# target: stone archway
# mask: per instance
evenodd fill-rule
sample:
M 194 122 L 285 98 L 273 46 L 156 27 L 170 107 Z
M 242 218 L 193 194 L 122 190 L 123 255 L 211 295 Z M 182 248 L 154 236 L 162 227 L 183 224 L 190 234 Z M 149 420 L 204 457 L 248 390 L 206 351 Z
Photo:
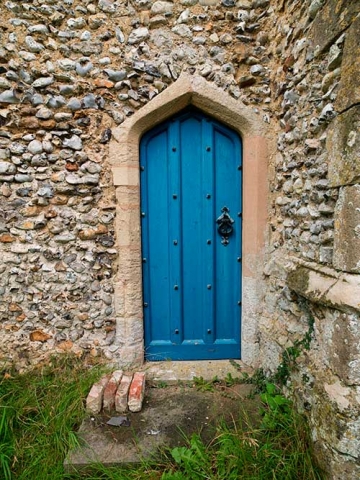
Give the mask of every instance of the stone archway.
M 118 348 L 118 359 L 121 365 L 140 364 L 144 362 L 144 348 L 143 344 L 144 332 L 143 319 L 140 206 L 139 144 L 141 136 L 148 130 L 172 116 L 186 107 L 192 105 L 238 132 L 243 140 L 243 282 L 242 303 L 243 307 L 242 328 L 242 360 L 246 363 L 256 366 L 258 354 L 257 325 L 257 308 L 262 291 L 262 274 L 266 232 L 267 212 L 267 175 L 268 143 L 263 121 L 254 113 L 253 109 L 232 98 L 226 93 L 201 77 L 182 74 L 179 79 L 114 130 L 110 148 L 110 158 L 117 201 L 116 216 L 116 229 L 119 252 L 118 259 L 118 271 L 115 283 L 116 335 L 116 344 Z

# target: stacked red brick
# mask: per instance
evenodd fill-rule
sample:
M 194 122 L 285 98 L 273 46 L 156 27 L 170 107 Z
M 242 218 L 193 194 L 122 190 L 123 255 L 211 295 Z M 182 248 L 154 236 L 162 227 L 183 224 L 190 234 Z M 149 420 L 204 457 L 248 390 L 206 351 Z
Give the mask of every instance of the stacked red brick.
M 88 395 L 86 402 L 86 409 L 88 413 L 95 414 L 99 414 L 103 410 L 109 413 L 115 410 L 117 413 L 125 413 L 128 409 L 132 412 L 137 412 L 141 411 L 145 390 L 145 373 L 138 372 L 133 375 L 126 375 L 120 369 L 103 377 L 96 383 L 92 387 Z

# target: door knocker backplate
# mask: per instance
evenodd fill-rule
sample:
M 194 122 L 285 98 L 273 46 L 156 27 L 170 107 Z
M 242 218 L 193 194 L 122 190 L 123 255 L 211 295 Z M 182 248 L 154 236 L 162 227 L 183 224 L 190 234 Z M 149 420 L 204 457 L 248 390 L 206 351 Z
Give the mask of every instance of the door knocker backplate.
M 230 211 L 228 207 L 225 206 L 221 209 L 222 213 L 217 219 L 216 222 L 218 225 L 218 229 L 217 227 L 218 232 L 222 237 L 221 243 L 226 247 L 229 243 L 229 238 L 233 233 L 233 226 L 234 220 L 230 217 L 229 213 Z

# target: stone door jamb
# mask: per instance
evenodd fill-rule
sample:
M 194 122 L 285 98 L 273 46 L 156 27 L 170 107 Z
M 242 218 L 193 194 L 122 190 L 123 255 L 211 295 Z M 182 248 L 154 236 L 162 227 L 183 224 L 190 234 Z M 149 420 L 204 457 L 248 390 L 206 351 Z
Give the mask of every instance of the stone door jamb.
M 114 129 L 110 147 L 110 161 L 116 193 L 116 232 L 118 252 L 118 269 L 114 285 L 115 294 L 116 330 L 115 346 L 117 346 L 116 359 L 120 365 L 141 365 L 144 360 L 144 340 L 140 214 L 140 190 L 139 147 L 140 139 L 145 132 L 179 112 L 190 104 L 238 132 L 243 142 L 243 274 L 242 315 L 242 361 L 256 367 L 258 349 L 257 338 L 257 305 L 261 294 L 262 274 L 267 213 L 267 204 L 268 188 L 267 183 L 268 143 L 263 121 L 252 109 L 201 77 L 182 74 L 179 79 L 134 114 L 118 127 Z

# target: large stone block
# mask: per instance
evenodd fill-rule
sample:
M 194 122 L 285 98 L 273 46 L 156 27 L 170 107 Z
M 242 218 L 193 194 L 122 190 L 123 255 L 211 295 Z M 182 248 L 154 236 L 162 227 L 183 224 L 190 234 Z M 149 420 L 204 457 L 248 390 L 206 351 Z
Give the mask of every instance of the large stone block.
M 338 111 L 343 111 L 355 104 L 360 102 L 360 62 L 357 60 L 360 56 L 360 15 L 352 24 L 347 33 L 344 47 L 343 58 L 341 68 L 341 77 L 339 89 L 335 105 L 335 109 Z M 360 8 L 360 2 L 349 2 L 349 4 L 357 5 L 358 11 Z
M 328 154 L 329 166 L 329 175 L 330 186 L 341 186 L 358 183 L 360 179 L 360 106 L 356 106 L 335 118 L 329 128 L 326 145 Z
M 359 443 L 360 423 L 357 402 L 353 400 L 351 388 L 345 386 L 327 371 L 324 376 L 319 378 L 315 385 L 311 387 L 312 407 L 310 414 L 310 422 L 315 449 L 317 459 L 327 473 L 324 477 L 334 480 L 349 480 L 358 479 L 360 471 L 359 460 Z
M 293 257 L 287 257 L 285 267 L 288 273 L 286 283 L 289 288 L 314 303 L 322 305 L 339 310 L 346 313 L 360 313 L 360 276 L 341 272 L 327 267 L 323 267 L 315 263 L 302 261 Z
M 347 385 L 360 385 L 360 345 L 358 341 L 360 334 L 360 320 L 359 315 L 353 314 L 347 314 L 336 310 L 323 308 L 315 309 L 315 338 L 319 345 L 316 355 L 320 364 L 330 368 L 331 371 L 340 378 L 343 383 Z
M 354 185 L 345 187 L 341 189 L 338 201 L 336 205 L 335 212 L 334 247 L 333 263 L 334 267 L 340 270 L 355 273 L 360 273 L 360 185 Z
M 322 52 L 329 47 L 342 31 L 348 27 L 355 18 L 360 9 L 360 4 L 358 1 L 340 0 L 329 0 L 325 5 L 318 13 L 312 25 L 310 34 L 315 46 L 319 46 Z

